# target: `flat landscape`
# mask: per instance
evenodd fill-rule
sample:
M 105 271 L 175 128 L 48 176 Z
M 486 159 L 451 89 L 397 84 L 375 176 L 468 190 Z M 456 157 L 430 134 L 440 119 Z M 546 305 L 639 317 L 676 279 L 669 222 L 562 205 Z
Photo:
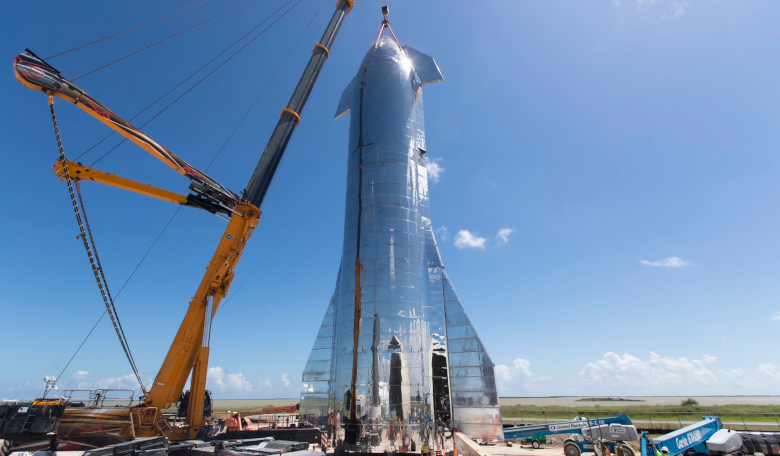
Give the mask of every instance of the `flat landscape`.
M 656 406 L 679 405 L 681 401 L 689 397 L 698 401 L 701 406 L 730 405 L 773 405 L 780 406 L 780 395 L 775 396 L 623 396 L 608 398 L 611 400 L 599 401 L 585 400 L 592 398 L 571 396 L 551 397 L 503 397 L 499 398 L 501 406 L 536 406 L 540 407 L 557 406 L 579 407 L 584 406 L 599 406 L 603 407 L 626 406 Z M 622 402 L 618 399 L 628 399 Z
M 563 420 L 579 416 L 591 418 L 613 416 L 618 413 L 626 413 L 633 421 L 699 421 L 703 415 L 717 415 L 725 422 L 766 423 L 777 423 L 780 429 L 780 396 L 691 396 L 699 405 L 681 405 L 681 402 L 689 398 L 684 396 L 624 396 L 606 398 L 570 397 L 514 397 L 500 398 L 501 409 L 503 418 L 513 418 L 547 420 Z M 299 401 L 295 398 L 280 398 L 276 399 L 215 399 L 215 411 L 235 411 L 256 410 L 265 407 L 291 405 Z

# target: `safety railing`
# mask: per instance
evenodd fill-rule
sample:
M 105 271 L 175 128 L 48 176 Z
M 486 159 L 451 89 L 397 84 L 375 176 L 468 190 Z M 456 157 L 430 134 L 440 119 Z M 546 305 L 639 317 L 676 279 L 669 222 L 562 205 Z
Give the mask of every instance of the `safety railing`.
M 134 390 L 126 389 L 67 389 L 62 391 L 56 396 L 65 400 L 69 405 L 74 406 L 79 405 L 88 408 L 99 408 L 104 406 L 129 406 L 133 405 L 135 394 Z

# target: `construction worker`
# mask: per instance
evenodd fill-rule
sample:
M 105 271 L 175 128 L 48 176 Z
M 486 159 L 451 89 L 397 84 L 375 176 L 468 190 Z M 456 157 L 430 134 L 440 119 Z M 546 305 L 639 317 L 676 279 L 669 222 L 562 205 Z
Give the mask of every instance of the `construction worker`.
M 430 453 L 430 447 L 426 440 L 426 442 L 422 445 L 421 452 L 421 454 L 425 455 L 429 455 Z

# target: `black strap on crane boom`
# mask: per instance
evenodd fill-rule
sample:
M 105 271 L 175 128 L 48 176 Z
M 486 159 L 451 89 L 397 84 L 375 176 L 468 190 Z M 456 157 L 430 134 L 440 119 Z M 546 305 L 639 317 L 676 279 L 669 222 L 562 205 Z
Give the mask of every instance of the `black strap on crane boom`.
M 78 184 L 70 177 L 60 136 L 54 108 L 53 96 L 49 93 L 48 100 L 60 155 L 74 211 L 79 227 L 80 235 L 102 297 L 107 310 L 126 356 L 145 396 L 147 393 L 131 353 L 128 342 L 120 322 L 97 251 Z
M 284 152 L 296 126 L 301 122 L 300 116 L 322 68 L 327 58 L 344 19 L 354 5 L 354 0 L 338 0 L 335 11 L 320 41 L 313 51 L 310 59 L 288 104 L 282 111 L 277 124 L 244 193 L 244 197 L 257 207 L 260 208 Z

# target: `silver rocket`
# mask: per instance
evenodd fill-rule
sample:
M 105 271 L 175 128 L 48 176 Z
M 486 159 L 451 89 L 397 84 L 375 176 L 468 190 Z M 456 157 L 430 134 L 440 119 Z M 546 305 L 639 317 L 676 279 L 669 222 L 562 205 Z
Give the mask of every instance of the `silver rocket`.
M 433 448 L 439 445 L 443 431 L 453 427 L 475 438 L 490 440 L 503 438 L 493 365 L 443 268 L 430 218 L 422 87 L 428 83 L 444 80 L 433 58 L 398 42 L 385 19 L 357 73 L 343 93 L 335 118 L 350 112 L 350 131 L 343 253 L 336 288 L 304 371 L 300 414 L 311 416 L 328 434 L 340 452 L 380 453 L 385 452 L 419 452 L 425 442 Z

